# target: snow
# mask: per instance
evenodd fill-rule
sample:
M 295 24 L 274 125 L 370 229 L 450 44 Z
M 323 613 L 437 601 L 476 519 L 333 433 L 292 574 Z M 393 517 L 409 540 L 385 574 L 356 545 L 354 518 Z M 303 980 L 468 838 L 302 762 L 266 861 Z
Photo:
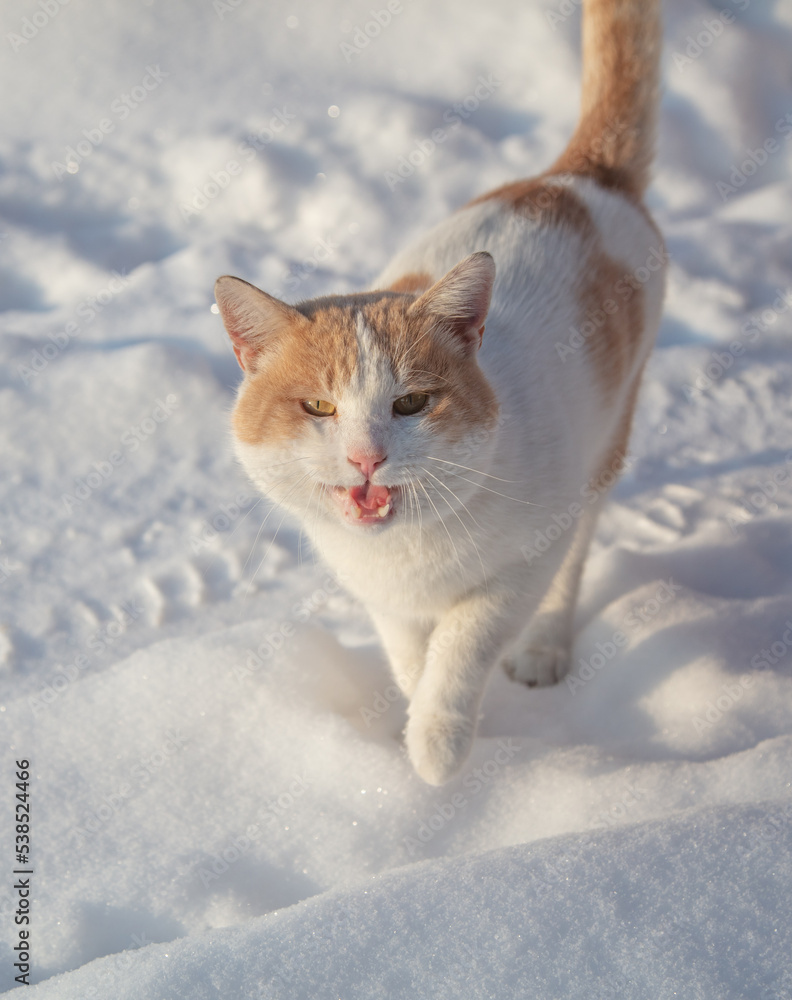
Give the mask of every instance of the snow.
M 552 29 L 546 13 L 563 5 L 400 3 L 370 44 L 346 51 L 372 18 L 370 3 L 241 2 L 153 4 L 25 3 L 2 9 L 0 235 L 2 505 L 0 509 L 0 745 L 2 749 L 0 990 L 14 987 L 17 936 L 13 813 L 15 760 L 31 760 L 31 996 L 46 998 L 277 997 L 790 997 L 792 886 L 792 365 L 790 357 L 792 146 L 778 124 L 791 109 L 788 67 L 792 6 L 726 3 L 735 19 L 694 58 L 680 57 L 721 11 L 700 1 L 666 3 L 665 91 L 652 208 L 667 239 L 671 269 L 665 318 L 639 406 L 628 467 L 603 515 L 584 580 L 574 667 L 568 683 L 532 691 L 493 675 L 474 752 L 461 777 L 432 789 L 413 774 L 399 739 L 406 715 L 364 612 L 313 559 L 297 528 L 258 501 L 232 458 L 227 420 L 239 371 L 211 302 L 214 277 L 231 271 L 289 300 L 364 287 L 399 247 L 468 198 L 502 181 L 543 168 L 561 148 L 578 112 L 578 11 Z M 457 128 L 445 117 L 484 77 L 493 93 Z M 403 181 L 386 178 L 438 127 L 447 135 Z M 82 141 L 91 146 L 73 173 L 56 169 Z M 741 166 L 771 138 L 778 145 L 755 171 Z

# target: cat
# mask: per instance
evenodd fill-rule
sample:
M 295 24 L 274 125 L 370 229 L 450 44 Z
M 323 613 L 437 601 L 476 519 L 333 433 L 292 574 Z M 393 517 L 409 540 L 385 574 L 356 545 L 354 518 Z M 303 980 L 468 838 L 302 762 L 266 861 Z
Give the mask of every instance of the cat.
M 484 688 L 492 668 L 500 661 L 513 679 L 533 686 L 555 683 L 568 670 L 573 640 L 573 617 L 582 569 L 603 498 L 624 458 L 639 383 L 660 322 L 666 257 L 661 236 L 642 201 L 653 154 L 661 39 L 659 0 L 585 0 L 583 16 L 583 94 L 580 121 L 566 150 L 543 175 L 505 185 L 472 201 L 392 260 L 368 292 L 323 297 L 290 306 L 236 277 L 222 276 L 215 285 L 216 301 L 244 376 L 232 417 L 236 454 L 257 488 L 300 520 L 313 545 L 370 612 L 399 685 L 409 703 L 404 743 L 415 771 L 428 784 L 441 785 L 460 771 L 473 745 Z

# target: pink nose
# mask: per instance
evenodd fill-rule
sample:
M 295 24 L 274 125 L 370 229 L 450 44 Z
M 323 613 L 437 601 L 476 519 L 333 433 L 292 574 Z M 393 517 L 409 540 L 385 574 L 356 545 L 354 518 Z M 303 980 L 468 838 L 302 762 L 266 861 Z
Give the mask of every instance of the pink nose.
M 350 452 L 348 456 L 348 461 L 359 468 L 367 481 L 370 480 L 375 470 L 385 462 L 387 456 L 377 453 Z

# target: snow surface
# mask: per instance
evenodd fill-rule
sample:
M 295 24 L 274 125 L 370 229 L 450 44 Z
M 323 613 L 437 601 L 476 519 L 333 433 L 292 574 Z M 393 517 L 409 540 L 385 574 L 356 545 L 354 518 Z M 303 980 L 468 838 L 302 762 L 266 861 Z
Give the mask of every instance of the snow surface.
M 666 6 L 665 94 L 652 206 L 672 255 L 666 314 L 637 415 L 630 465 L 604 514 L 584 580 L 573 683 L 532 691 L 493 676 L 474 753 L 463 776 L 437 790 L 414 776 L 399 740 L 406 716 L 364 613 L 313 560 L 295 527 L 257 502 L 232 458 L 227 423 L 239 372 L 211 303 L 214 277 L 230 271 L 290 300 L 364 287 L 400 246 L 473 195 L 544 167 L 562 147 L 577 118 L 579 13 L 552 25 L 547 14 L 576 4 L 403 2 L 374 39 L 360 46 L 373 3 L 293 0 L 100 4 L 74 0 L 58 9 L 26 0 L 2 6 L 0 236 L 2 508 L 0 526 L 0 727 L 3 785 L 0 795 L 0 990 L 14 987 L 13 762 L 32 760 L 32 978 L 35 998 L 485 997 L 792 998 L 792 406 L 792 242 L 792 144 L 779 124 L 791 110 L 792 2 L 674 0 Z M 456 129 L 443 116 L 494 74 L 493 94 Z M 387 177 L 438 127 L 446 139 L 403 181 Z M 82 140 L 91 147 L 72 173 L 57 167 Z

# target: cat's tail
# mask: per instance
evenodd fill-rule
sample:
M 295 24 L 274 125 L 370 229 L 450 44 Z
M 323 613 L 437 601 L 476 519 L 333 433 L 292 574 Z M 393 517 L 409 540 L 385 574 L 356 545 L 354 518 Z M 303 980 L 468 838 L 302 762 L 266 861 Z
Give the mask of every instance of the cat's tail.
M 661 0 L 583 0 L 583 71 L 581 116 L 576 130 L 568 146 L 550 171 L 591 177 L 604 187 L 618 190 L 632 198 L 640 199 L 649 182 L 650 167 L 654 151 L 655 129 L 659 96 L 660 57 L 662 43 Z

